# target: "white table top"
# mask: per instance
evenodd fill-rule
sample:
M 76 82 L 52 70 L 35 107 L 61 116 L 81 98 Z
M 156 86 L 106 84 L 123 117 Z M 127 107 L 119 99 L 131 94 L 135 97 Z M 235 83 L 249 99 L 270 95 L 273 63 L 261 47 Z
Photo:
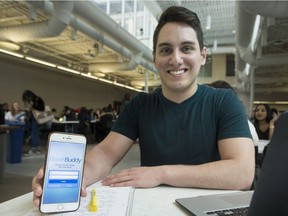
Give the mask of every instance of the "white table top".
M 151 215 L 164 216 L 177 216 L 190 215 L 186 211 L 178 206 L 175 202 L 176 198 L 188 197 L 221 193 L 227 193 L 232 191 L 224 190 L 211 190 L 199 189 L 183 188 L 179 188 L 164 186 L 148 189 L 135 189 L 133 204 L 132 212 L 131 216 L 147 216 Z M 27 214 L 33 207 L 32 200 L 33 192 L 21 196 L 7 201 L 0 204 L 0 215 L 11 216 L 19 216 Z
M 74 121 L 71 120 L 67 121 L 63 121 L 53 120 L 52 123 L 59 124 L 78 124 L 79 122 L 79 120 L 72 120 Z M 89 123 L 95 123 L 99 120 L 94 119 L 89 121 L 91 122 Z
M 175 203 L 175 198 L 191 197 L 196 196 L 232 192 L 228 190 L 214 190 L 202 189 L 184 188 L 180 188 L 165 186 L 154 187 L 156 188 L 146 189 L 135 189 L 133 202 L 132 209 L 132 216 L 177 216 L 190 215 L 186 212 Z M 27 214 L 33 208 L 32 199 L 33 195 L 32 192 L 8 201 L 7 201 L 0 204 L 0 216 L 23 216 Z M 122 160 L 117 166 L 113 168 L 112 173 L 116 172 L 119 170 L 126 168 L 139 166 L 140 161 L 139 160 L 140 150 L 138 144 L 134 144 L 126 155 Z

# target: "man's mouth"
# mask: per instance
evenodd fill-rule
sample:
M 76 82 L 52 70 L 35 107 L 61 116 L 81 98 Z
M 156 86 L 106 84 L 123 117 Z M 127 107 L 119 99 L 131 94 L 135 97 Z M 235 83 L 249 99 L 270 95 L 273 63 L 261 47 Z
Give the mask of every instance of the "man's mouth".
M 173 75 L 180 75 L 186 72 L 188 70 L 186 69 L 182 69 L 180 70 L 168 70 L 168 74 L 169 73 Z

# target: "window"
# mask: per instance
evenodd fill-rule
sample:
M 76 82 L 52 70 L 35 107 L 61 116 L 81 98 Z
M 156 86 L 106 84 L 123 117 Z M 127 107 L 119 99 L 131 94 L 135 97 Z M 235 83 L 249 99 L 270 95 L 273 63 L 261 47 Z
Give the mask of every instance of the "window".
M 231 76 L 235 76 L 235 56 L 233 54 L 230 54 L 226 55 L 226 75 L 227 77 Z

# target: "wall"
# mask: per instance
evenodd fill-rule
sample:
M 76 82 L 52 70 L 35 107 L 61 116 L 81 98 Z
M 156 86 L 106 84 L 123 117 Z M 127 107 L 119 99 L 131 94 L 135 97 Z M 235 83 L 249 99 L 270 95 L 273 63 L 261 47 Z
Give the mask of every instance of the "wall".
M 15 61 L 15 58 L 9 57 L 3 54 L 0 54 L 1 81 L 0 88 L 0 103 L 7 102 L 10 104 L 14 101 L 20 101 L 23 109 L 21 97 L 24 90 L 29 89 L 40 95 L 51 108 L 56 108 L 59 113 L 65 104 L 74 108 L 78 108 L 84 105 L 88 108 L 101 108 L 111 103 L 113 105 L 113 101 L 121 101 L 125 93 L 129 92 L 132 96 L 138 93 L 135 92 L 116 87 L 100 82 L 77 78 L 73 75 L 61 73 L 58 71 L 54 71 L 49 68 L 41 66 L 37 64 L 29 63 L 23 60 Z M 216 80 L 225 80 L 235 87 L 236 81 L 236 77 L 226 77 L 226 55 L 222 55 L 213 55 L 212 68 L 212 77 L 204 78 L 198 78 L 198 83 L 210 83 Z M 254 108 L 249 105 L 250 98 L 249 94 L 247 95 L 239 94 L 240 99 L 244 105 L 248 116 Z
M 59 114 L 65 104 L 74 108 L 78 108 L 85 105 L 88 108 L 101 108 L 111 103 L 113 105 L 113 101 L 121 101 L 125 93 L 129 92 L 132 96 L 137 93 L 100 82 L 90 80 L 83 78 L 76 78 L 75 76 L 54 71 L 47 67 L 36 65 L 38 64 L 24 62 L 23 60 L 19 61 L 15 61 L 15 58 L 8 57 L 3 54 L 0 57 L 0 72 L 1 76 L 0 87 L 0 103 L 8 102 L 10 104 L 14 101 L 20 102 L 21 107 L 24 108 L 24 105 L 22 101 L 22 93 L 27 89 L 31 90 L 43 98 L 46 104 L 50 105 L 51 108 L 56 108 Z

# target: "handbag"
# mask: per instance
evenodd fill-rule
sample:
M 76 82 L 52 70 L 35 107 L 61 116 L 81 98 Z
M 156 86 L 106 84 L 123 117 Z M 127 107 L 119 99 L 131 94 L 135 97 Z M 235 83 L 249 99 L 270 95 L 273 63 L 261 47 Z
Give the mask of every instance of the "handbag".
M 34 117 L 38 124 L 44 124 L 49 122 L 53 120 L 54 118 L 54 116 L 49 106 L 47 105 L 45 105 L 45 109 L 44 111 L 32 110 L 32 113 Z

